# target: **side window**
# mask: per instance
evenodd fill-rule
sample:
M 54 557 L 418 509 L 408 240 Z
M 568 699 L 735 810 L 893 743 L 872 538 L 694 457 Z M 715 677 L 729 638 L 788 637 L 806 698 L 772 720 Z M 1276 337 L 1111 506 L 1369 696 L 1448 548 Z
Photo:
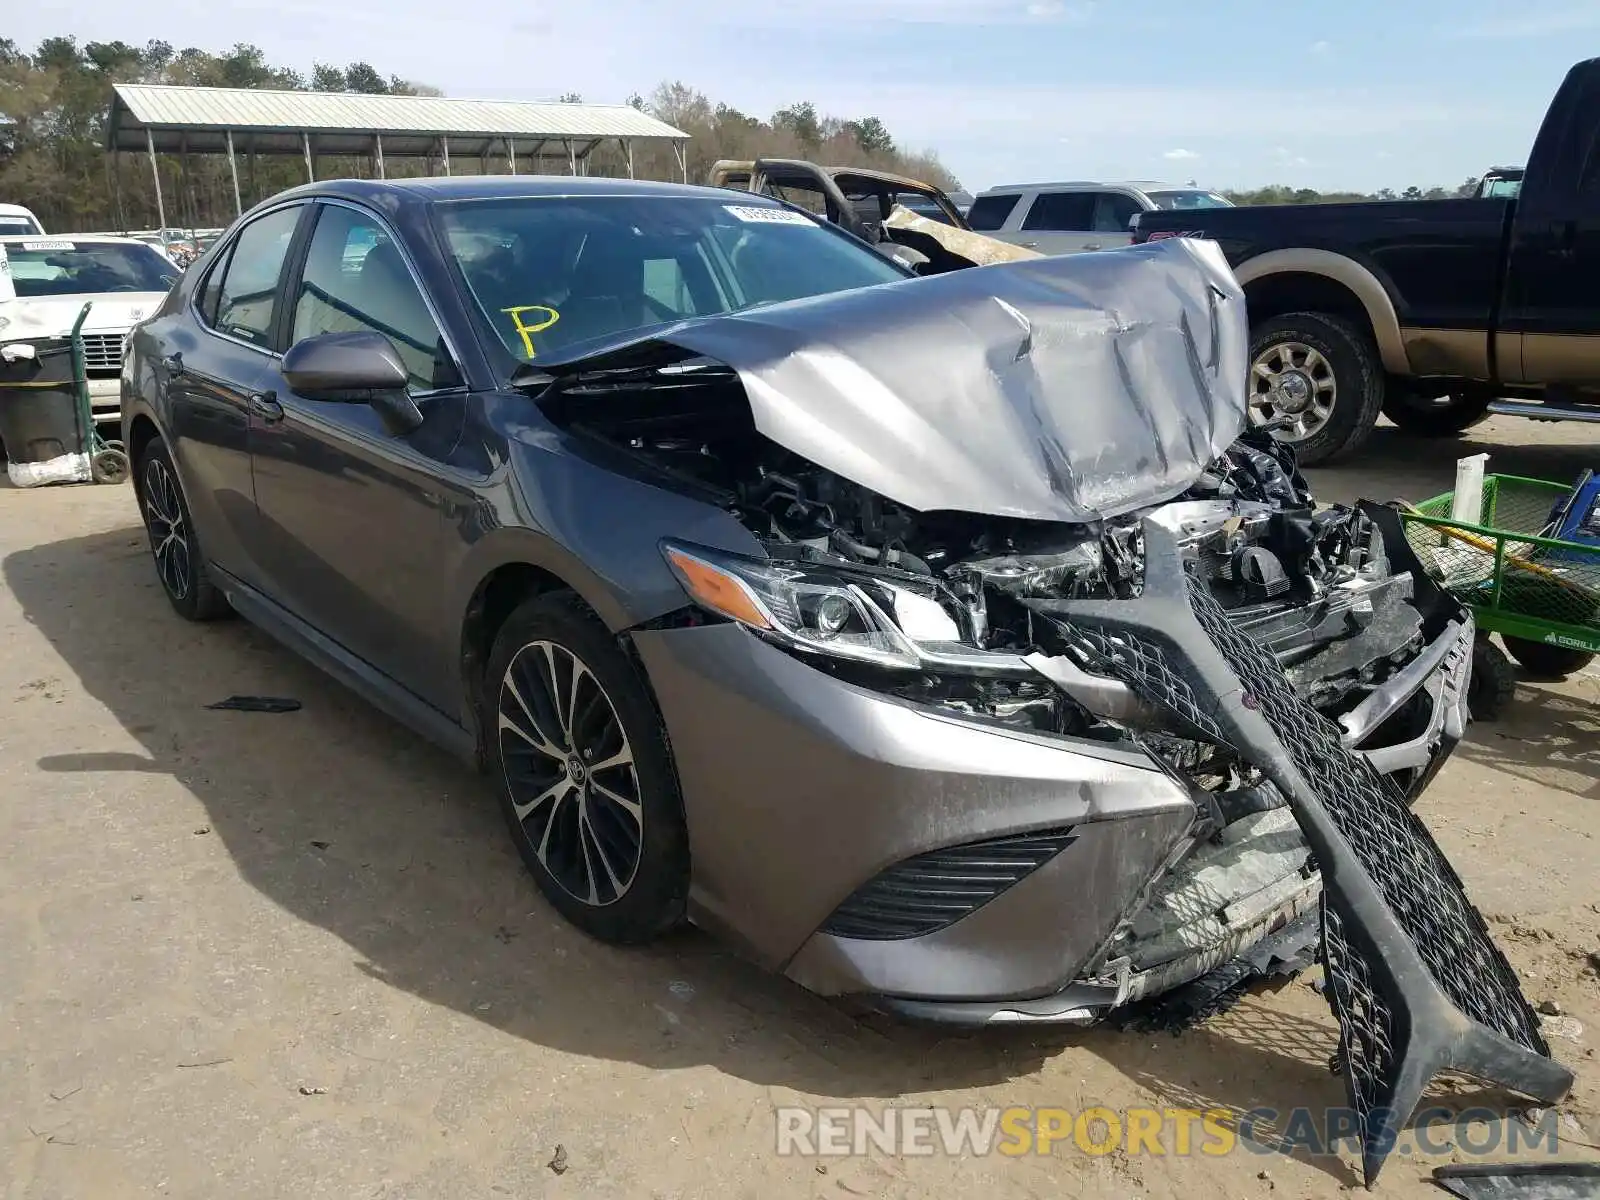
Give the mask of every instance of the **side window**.
M 1140 209 L 1139 203 L 1125 193 L 1098 193 L 1095 209 L 1093 229 L 1097 232 L 1128 233 L 1130 220 Z
M 1036 196 L 1024 220 L 1023 229 L 1033 231 L 1089 231 L 1092 226 L 1095 198 L 1095 192 L 1042 192 Z
M 461 379 L 445 348 L 439 330 L 398 247 L 375 219 L 340 205 L 322 205 L 295 295 L 291 343 L 329 332 L 371 331 L 387 337 L 406 366 L 412 390 L 425 391 L 458 385 Z
M 967 214 L 968 222 L 974 231 L 987 232 L 1001 230 L 1020 199 L 1019 193 L 982 195 L 975 199 Z
M 201 318 L 207 326 L 215 326 L 222 283 L 226 273 L 231 255 L 231 246 L 221 252 L 212 267 L 205 281 L 198 300 L 198 306 Z
M 237 237 L 222 276 L 216 297 L 214 327 L 219 331 L 265 348 L 272 349 L 277 289 L 291 240 L 303 209 L 297 205 L 267 214 L 246 226 Z

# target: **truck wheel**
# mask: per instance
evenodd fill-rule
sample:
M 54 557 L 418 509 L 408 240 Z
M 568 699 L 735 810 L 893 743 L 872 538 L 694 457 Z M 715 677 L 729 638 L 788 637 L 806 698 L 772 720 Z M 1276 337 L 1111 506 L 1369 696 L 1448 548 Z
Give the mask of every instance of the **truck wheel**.
M 1595 657 L 1593 653 L 1516 637 L 1503 635 L 1503 640 L 1511 657 L 1534 677 L 1547 680 L 1563 679 L 1584 669 Z
M 1275 425 L 1274 437 L 1293 445 L 1302 464 L 1318 464 L 1352 452 L 1371 434 L 1383 403 L 1384 381 L 1375 348 L 1368 337 L 1347 320 L 1325 313 L 1301 312 L 1281 315 L 1264 321 L 1254 329 L 1250 347 L 1249 418 L 1254 426 Z
M 1405 433 L 1419 437 L 1436 438 L 1453 437 L 1489 418 L 1488 407 L 1493 398 L 1486 394 L 1461 397 L 1422 397 L 1404 385 L 1391 383 L 1387 390 L 1382 413 Z

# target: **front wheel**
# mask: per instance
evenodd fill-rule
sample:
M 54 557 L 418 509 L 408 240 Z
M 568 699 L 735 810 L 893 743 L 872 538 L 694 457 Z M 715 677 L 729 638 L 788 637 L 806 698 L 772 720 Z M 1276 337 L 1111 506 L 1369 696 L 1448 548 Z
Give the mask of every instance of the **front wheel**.
M 1512 658 L 1534 677 L 1549 680 L 1559 680 L 1583 670 L 1593 661 L 1595 655 L 1586 651 L 1510 636 L 1503 636 L 1503 640 Z
M 1488 408 L 1493 398 L 1486 394 L 1461 397 L 1423 397 L 1400 385 L 1390 385 L 1383 407 L 1383 414 L 1405 433 L 1418 437 L 1441 438 L 1456 436 L 1488 419 Z
M 1312 466 L 1352 452 L 1369 436 L 1383 404 L 1384 380 L 1376 350 L 1366 333 L 1344 318 L 1325 313 L 1299 312 L 1273 317 L 1254 327 L 1250 348 L 1249 417 L 1253 426 L 1270 428 L 1276 439 L 1294 445 L 1300 463 Z
M 597 939 L 622 944 L 648 941 L 684 919 L 689 877 L 688 836 L 677 781 L 658 712 L 644 678 L 602 623 L 571 594 L 561 593 L 530 598 L 509 617 L 496 638 L 487 669 L 481 702 L 490 765 L 513 841 L 543 894 L 564 917 Z

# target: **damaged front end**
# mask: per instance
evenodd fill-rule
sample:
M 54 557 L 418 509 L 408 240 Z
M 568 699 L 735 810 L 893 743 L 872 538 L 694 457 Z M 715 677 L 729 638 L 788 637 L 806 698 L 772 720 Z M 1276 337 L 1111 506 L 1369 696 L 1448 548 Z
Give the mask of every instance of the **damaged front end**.
M 830 731 L 899 812 L 927 811 L 926 828 L 889 838 L 875 857 L 775 810 L 770 820 L 846 866 L 802 942 L 769 957 L 815 991 L 865 994 L 901 1013 L 972 1024 L 1029 1020 L 1083 1023 L 1230 968 L 1298 962 L 1319 925 L 1344 1066 L 1375 1176 L 1385 1144 L 1435 1071 L 1461 1068 L 1551 1102 L 1571 1081 L 1548 1057 L 1527 1001 L 1443 856 L 1408 807 L 1464 734 L 1473 629 L 1470 614 L 1426 577 L 1391 510 L 1371 504 L 1317 508 L 1287 449 L 1243 435 L 1243 298 L 1208 249 L 1171 242 L 1086 265 L 1043 260 L 969 272 L 686 326 L 549 371 L 540 408 L 597 462 L 702 500 L 736 519 L 761 552 L 741 555 L 668 539 L 661 550 L 692 603 L 680 629 L 636 636 L 679 749 L 709 749 L 699 725 L 672 708 L 718 704 L 736 693 L 741 714 L 780 676 L 783 695 L 745 723 L 753 743 L 785 721 L 766 753 L 781 754 L 800 736 L 821 761 L 828 704 L 859 714 Z M 1018 764 L 996 793 L 1017 798 L 988 828 L 950 800 L 976 772 L 954 743 L 991 733 L 995 756 Z M 680 653 L 705 622 L 723 623 L 779 652 L 708 689 L 711 668 Z M 906 785 L 899 712 L 942 721 L 954 748 L 922 750 L 935 767 Z M 1067 752 L 1081 803 L 1052 809 L 1037 798 L 1049 771 L 1017 747 Z M 1064 903 L 1054 952 L 1018 945 L 1017 920 L 1051 934 L 1025 897 Z M 796 757 L 793 802 L 843 776 Z M 723 782 L 685 766 L 685 803 Z M 717 875 L 719 847 L 711 841 L 694 869 Z M 916 779 L 931 780 L 938 797 L 907 796 Z

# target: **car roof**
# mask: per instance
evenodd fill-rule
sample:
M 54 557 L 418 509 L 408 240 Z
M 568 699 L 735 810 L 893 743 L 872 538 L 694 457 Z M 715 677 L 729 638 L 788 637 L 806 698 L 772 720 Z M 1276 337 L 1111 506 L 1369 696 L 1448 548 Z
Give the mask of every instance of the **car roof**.
M 8 203 L 0 203 L 0 214 L 10 216 L 25 215 L 30 217 L 34 215 L 31 211 L 24 206 Z
M 620 196 L 710 199 L 728 203 L 729 189 L 705 186 L 603 177 L 520 175 L 439 176 L 389 180 L 342 179 L 305 184 L 272 197 L 274 202 L 297 197 L 333 197 L 373 203 L 387 199 L 404 203 L 437 204 L 466 200 L 553 197 L 607 197 Z M 740 204 L 761 203 L 778 206 L 776 202 L 754 193 L 740 193 Z
M 991 187 L 978 194 L 982 196 L 997 193 L 1008 193 L 1032 190 L 1091 190 L 1125 188 L 1143 191 L 1204 191 L 1209 190 L 1196 185 L 1144 180 L 1118 181 L 1069 180 L 1000 185 Z
M 0 244 L 16 244 L 26 242 L 42 242 L 57 243 L 61 242 L 82 243 L 144 245 L 149 244 L 135 238 L 111 235 L 91 234 L 42 234 L 32 234 L 0 235 Z

